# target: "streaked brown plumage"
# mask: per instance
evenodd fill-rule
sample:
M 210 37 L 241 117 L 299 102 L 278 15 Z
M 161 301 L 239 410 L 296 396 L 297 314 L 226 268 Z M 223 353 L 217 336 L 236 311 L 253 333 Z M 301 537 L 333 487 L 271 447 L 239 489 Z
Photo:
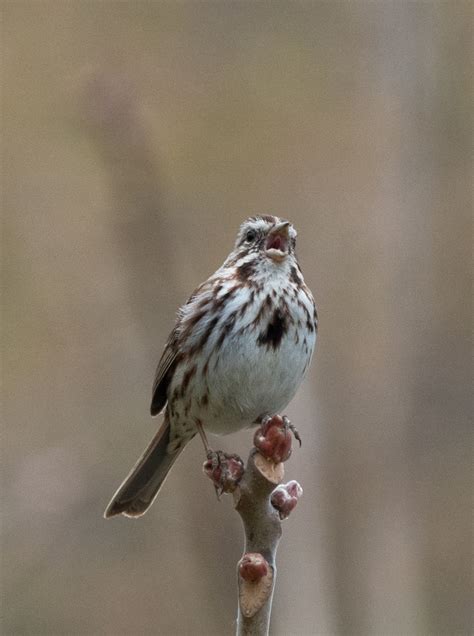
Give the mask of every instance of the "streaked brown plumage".
M 265 415 L 280 412 L 289 403 L 306 373 L 314 349 L 317 327 L 317 315 L 312 295 L 305 283 L 295 255 L 296 232 L 290 223 L 273 216 L 257 216 L 249 219 L 241 226 L 234 249 L 221 267 L 206 281 L 199 286 L 179 312 L 176 324 L 168 339 L 156 372 L 150 414 L 156 415 L 165 409 L 163 424 L 138 462 L 112 499 L 105 513 L 106 518 L 121 513 L 133 517 L 141 516 L 150 506 L 170 469 L 185 446 L 196 433 L 198 426 L 218 434 L 227 434 L 253 425 Z

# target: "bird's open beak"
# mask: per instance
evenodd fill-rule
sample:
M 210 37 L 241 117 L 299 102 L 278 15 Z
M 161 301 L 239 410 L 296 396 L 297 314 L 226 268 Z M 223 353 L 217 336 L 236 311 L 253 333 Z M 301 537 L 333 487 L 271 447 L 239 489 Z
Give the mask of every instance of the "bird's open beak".
M 269 233 L 266 239 L 265 246 L 265 254 L 272 259 L 276 261 L 282 261 L 289 254 L 289 233 L 290 223 L 286 221 L 275 226 Z

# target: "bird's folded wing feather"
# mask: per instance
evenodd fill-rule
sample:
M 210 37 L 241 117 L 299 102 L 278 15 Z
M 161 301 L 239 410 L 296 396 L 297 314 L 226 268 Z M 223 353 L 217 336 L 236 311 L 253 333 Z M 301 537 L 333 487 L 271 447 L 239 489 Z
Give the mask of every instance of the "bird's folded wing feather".
M 167 391 L 177 364 L 179 360 L 179 337 L 183 330 L 184 312 L 193 302 L 197 302 L 197 299 L 202 297 L 205 293 L 212 293 L 214 277 L 212 277 L 196 288 L 178 314 L 177 322 L 169 337 L 161 358 L 158 364 L 153 385 L 153 396 L 150 410 L 152 415 L 157 415 L 164 407 L 167 401 Z
M 157 367 L 153 387 L 153 395 L 150 410 L 153 416 L 158 414 L 164 407 L 167 401 L 167 391 L 175 369 L 178 360 L 177 333 L 177 329 L 174 329 L 169 338 Z

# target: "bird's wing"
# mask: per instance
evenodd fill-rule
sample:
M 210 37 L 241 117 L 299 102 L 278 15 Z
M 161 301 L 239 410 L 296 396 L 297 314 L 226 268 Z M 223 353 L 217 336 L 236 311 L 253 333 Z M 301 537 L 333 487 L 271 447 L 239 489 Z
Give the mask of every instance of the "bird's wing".
M 152 416 L 159 414 L 164 407 L 167 401 L 167 391 L 180 357 L 180 339 L 186 339 L 185 316 L 186 310 L 192 303 L 199 303 L 205 294 L 212 293 L 214 281 L 214 277 L 212 277 L 196 288 L 183 307 L 179 310 L 178 315 L 177 322 L 169 337 L 160 360 L 158 364 L 153 385 L 153 395 L 150 410 Z M 192 323 L 196 322 L 193 318 Z
M 167 391 L 177 363 L 178 357 L 178 351 L 177 342 L 178 336 L 176 327 L 171 333 L 159 362 L 156 371 L 153 386 L 153 395 L 150 409 L 152 417 L 159 414 L 164 407 L 167 401 Z

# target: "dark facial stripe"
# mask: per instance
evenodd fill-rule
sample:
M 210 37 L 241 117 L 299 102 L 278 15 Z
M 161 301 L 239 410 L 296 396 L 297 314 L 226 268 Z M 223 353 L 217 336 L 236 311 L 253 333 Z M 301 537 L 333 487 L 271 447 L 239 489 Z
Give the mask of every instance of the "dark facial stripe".
M 236 271 L 236 276 L 239 281 L 243 283 L 247 283 L 252 275 L 254 274 L 255 270 L 255 265 L 254 261 L 249 261 L 239 266 Z

